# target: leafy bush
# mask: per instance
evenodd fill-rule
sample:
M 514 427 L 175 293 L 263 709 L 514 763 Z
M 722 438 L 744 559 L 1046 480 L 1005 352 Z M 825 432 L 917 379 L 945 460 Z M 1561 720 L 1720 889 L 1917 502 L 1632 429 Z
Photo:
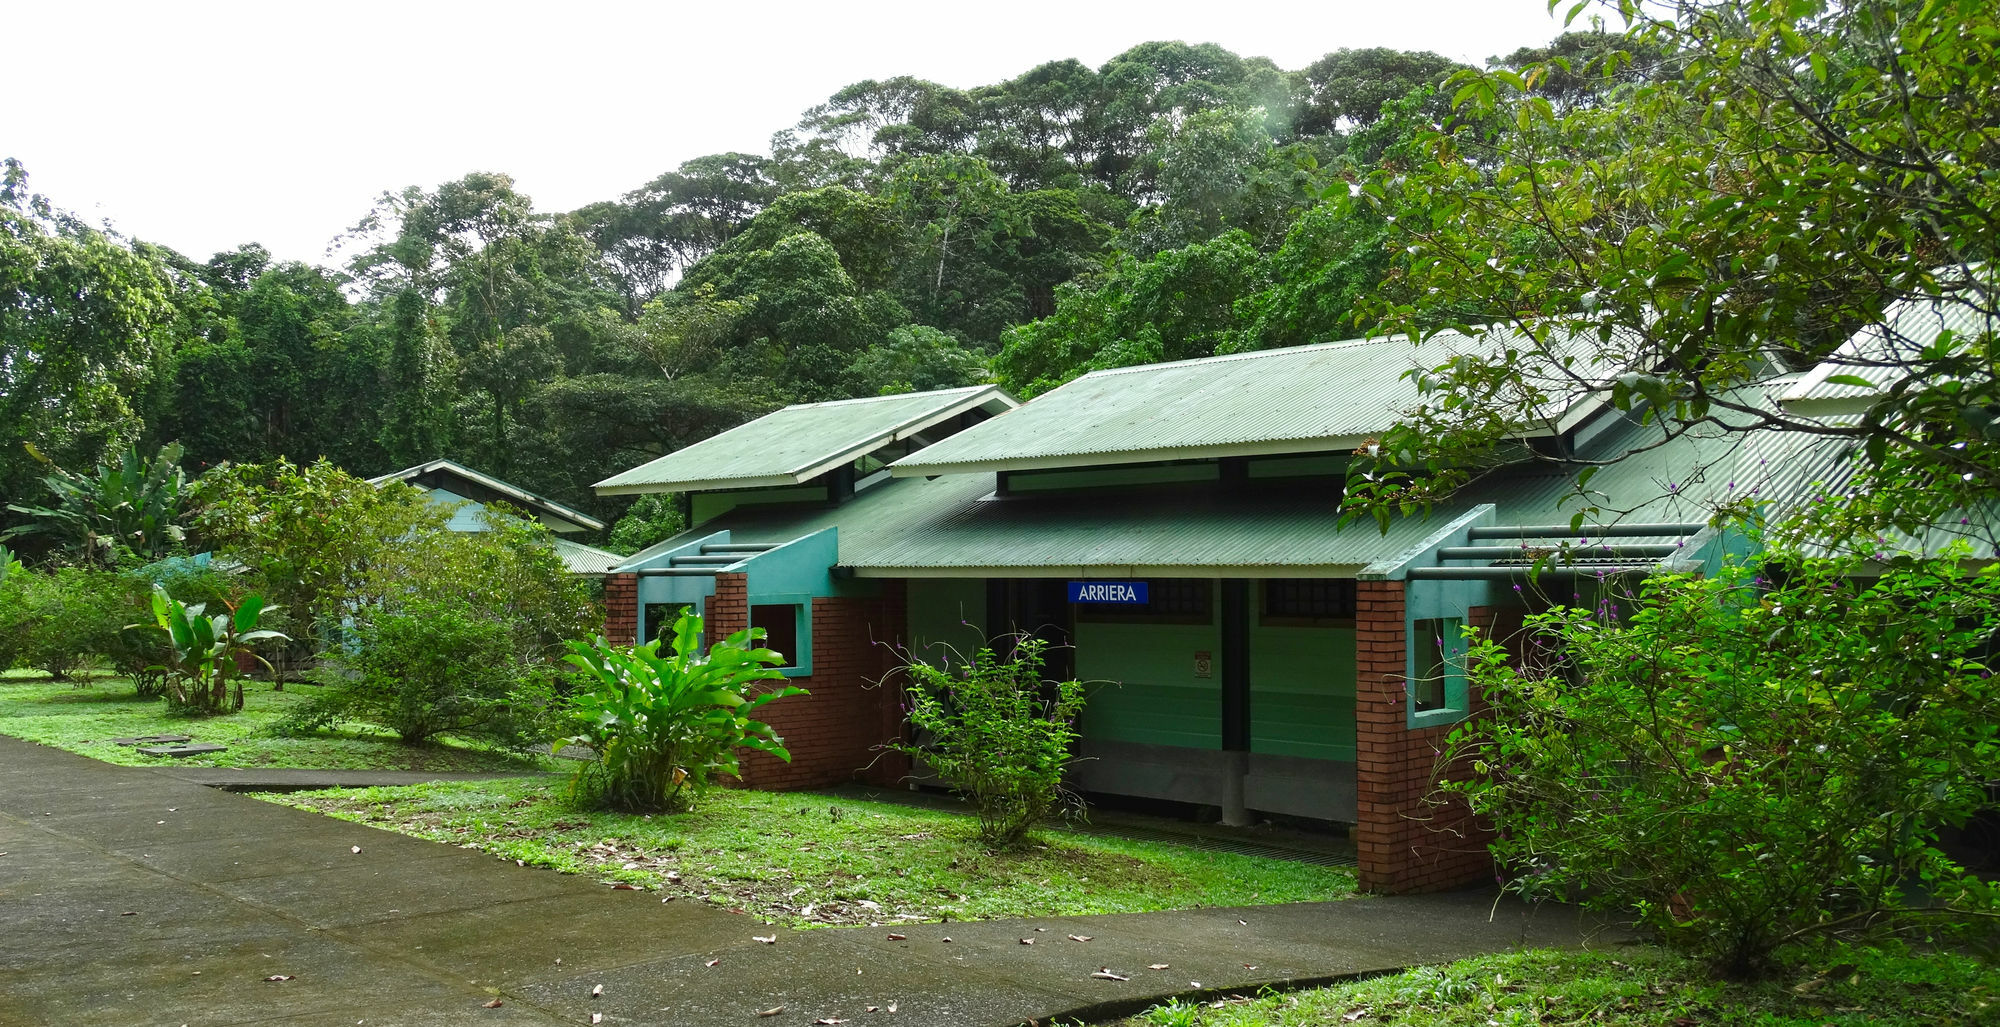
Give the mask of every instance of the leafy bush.
M 1917 919 L 2000 914 L 1993 892 L 1937 848 L 1938 826 L 1961 822 L 1988 802 L 1986 784 L 2000 764 L 2000 694 L 1982 657 L 2000 622 L 2000 571 L 1967 571 L 1948 561 L 1893 566 L 1874 580 L 1859 578 L 1857 562 L 1821 561 L 1790 569 L 1783 584 L 1771 589 L 1755 569 L 1731 568 L 1712 578 L 1661 575 L 1646 582 L 1628 621 L 1613 610 L 1557 609 L 1533 618 L 1520 662 L 1490 639 L 1472 647 L 1468 669 L 1492 707 L 1455 733 L 1448 756 L 1472 758 L 1477 778 L 1450 785 L 1499 828 L 1493 850 L 1516 874 L 1514 888 L 1629 909 L 1666 940 L 1739 977 L 1759 974 L 1779 945 L 1819 935 L 1893 929 Z
M 117 649 L 124 625 L 137 618 L 139 612 L 116 574 L 80 568 L 61 568 L 49 573 L 12 572 L 0 590 L 0 663 L 40 668 L 58 680 L 68 680 L 74 672 L 98 659 L 109 656 Z
M 128 554 L 156 560 L 183 540 L 186 477 L 178 465 L 183 451 L 179 444 L 168 444 L 148 461 L 132 446 L 121 453 L 116 464 L 97 464 L 94 476 L 75 473 L 53 465 L 30 445 L 29 452 L 49 466 L 52 473 L 42 481 L 56 501 L 50 508 L 9 504 L 7 510 L 31 517 L 29 524 L 8 531 L 7 537 L 37 534 L 50 536 L 74 558 L 92 566 L 115 567 Z
M 330 688 L 287 720 L 283 728 L 295 732 L 325 727 L 341 721 L 363 720 L 389 729 L 407 744 L 422 744 L 445 733 L 485 735 L 510 744 L 535 740 L 535 717 L 543 703 L 533 700 L 535 672 L 517 653 L 508 624 L 481 617 L 467 602 L 420 601 L 374 617 L 357 628 L 349 650 L 335 652 L 323 677 Z
M 983 647 L 969 663 L 942 668 L 915 659 L 907 662 L 909 719 L 923 741 L 895 745 L 896 749 L 928 763 L 945 780 L 972 800 L 977 811 L 981 840 L 994 847 L 1017 845 L 1031 828 L 1056 811 L 1075 808 L 1061 784 L 1076 734 L 1074 723 L 1085 702 L 1083 683 L 1075 680 L 1053 682 L 1042 679 L 1046 643 L 1030 636 L 1017 639 L 1005 660 Z
M 187 603 L 199 603 L 216 608 L 228 605 L 233 595 L 228 577 L 217 570 L 206 556 L 194 557 L 172 557 L 123 573 L 121 582 L 129 599 L 130 615 L 106 655 L 114 671 L 132 680 L 141 698 L 164 695 L 166 666 L 171 658 L 166 637 L 152 621 L 150 603 L 151 590 L 157 585 Z
M 270 666 L 254 649 L 259 643 L 288 641 L 283 633 L 258 627 L 265 605 L 261 596 L 251 595 L 220 613 L 208 615 L 205 603 L 185 604 L 171 596 L 163 587 L 153 586 L 152 605 L 157 629 L 164 633 L 168 658 L 165 667 L 165 692 L 170 708 L 198 713 L 221 713 L 230 697 L 230 685 L 234 684 L 234 709 L 242 709 L 244 701 L 240 672 L 244 662 L 258 662 Z
M 658 641 L 628 649 L 610 646 L 602 639 L 570 643 L 569 661 L 583 672 L 590 686 L 570 698 L 570 717 L 578 732 L 566 742 L 588 746 L 597 758 L 578 775 L 579 790 L 614 808 L 636 811 L 681 809 L 717 775 L 738 773 L 737 749 L 750 747 L 788 761 L 791 757 L 772 727 L 749 716 L 768 702 L 806 692 L 794 685 L 755 691 L 758 681 L 782 681 L 783 654 L 753 645 L 765 636 L 762 628 L 738 632 L 700 653 L 701 617 L 684 612 L 675 624 L 671 655 L 660 656 Z

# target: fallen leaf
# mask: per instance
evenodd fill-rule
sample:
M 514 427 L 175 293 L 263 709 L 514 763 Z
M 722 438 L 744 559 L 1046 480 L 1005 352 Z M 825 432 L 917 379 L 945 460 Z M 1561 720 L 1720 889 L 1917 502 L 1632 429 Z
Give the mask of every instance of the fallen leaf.
M 593 1012 L 590 1019 L 590 1023 L 594 1025 L 601 1023 L 603 1018 L 601 1013 Z
M 757 1011 L 756 1015 L 759 1017 L 770 1017 L 778 1015 L 783 1012 L 785 1007 L 781 1005 L 770 1009 Z
M 125 912 L 121 912 L 120 916 L 133 916 L 138 915 L 136 911 L 129 911 Z
M 941 943 L 949 943 L 953 941 L 949 936 L 941 938 Z
M 878 1006 L 870 1005 L 865 1007 L 865 1012 L 872 1013 L 877 1012 L 879 1008 Z
M 603 992 L 603 984 L 594 985 L 591 995 L 594 998 L 598 998 L 602 996 Z
M 891 933 L 887 935 L 888 940 L 897 941 L 906 940 L 907 936 L 903 934 L 895 933 Z
M 1255 965 L 1249 964 L 1242 964 L 1245 969 L 1254 971 L 1258 968 Z
M 775 944 L 777 937 L 775 934 L 770 936 L 753 936 L 753 941 L 765 944 Z
M 1034 930 L 1039 933 L 1045 933 L 1047 929 L 1044 927 L 1038 927 Z
M 624 882 L 619 882 L 611 886 L 616 890 L 639 890 L 637 886 Z
M 288 981 L 294 979 L 294 975 L 281 974 L 267 976 L 264 980 L 267 982 L 279 982 Z
M 1170 968 L 1170 965 L 1165 963 L 1160 963 L 1158 964 L 1149 964 L 1148 969 L 1159 971 L 1160 970 L 1166 970 Z
M 831 1025 L 837 1025 L 847 1022 L 844 1019 L 827 1017 L 817 1019 L 813 1022 L 816 1027 L 831 1027 Z
M 358 846 L 351 846 L 351 853 L 355 854 L 359 854 L 361 851 L 361 847 L 357 845 Z
M 815 904 L 809 904 L 799 911 L 802 917 L 810 917 L 815 909 L 817 908 Z
M 1093 940 L 1093 936 L 1086 936 L 1074 934 L 1068 935 L 1069 940 L 1077 942 L 1087 942 Z
M 1099 968 L 1101 969 L 1089 975 L 1091 978 L 1118 981 L 1129 981 L 1129 977 L 1110 972 L 1107 968 Z
M 503 1000 L 496 998 L 482 1005 L 483 1008 L 500 1008 L 503 1004 Z
M 886 1010 L 888 1013 L 893 1014 L 897 1012 L 897 1004 L 891 1003 Z
M 1371 1011 L 1366 1007 L 1362 1007 L 1345 1014 L 1342 1018 L 1344 1021 L 1351 1022 L 1358 1020 L 1368 1015 Z
M 1025 937 L 1020 939 L 1020 944 L 1025 945 L 1031 945 L 1035 944 L 1035 939 Z
M 1239 925 L 1247 926 L 1247 920 L 1239 919 Z
M 720 960 L 718 959 L 710 959 L 704 965 L 708 967 L 713 967 L 719 964 Z

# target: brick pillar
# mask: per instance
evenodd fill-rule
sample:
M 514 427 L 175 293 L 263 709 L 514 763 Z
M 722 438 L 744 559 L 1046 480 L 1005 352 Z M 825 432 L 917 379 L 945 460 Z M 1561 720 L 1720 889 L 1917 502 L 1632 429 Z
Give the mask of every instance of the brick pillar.
M 614 645 L 634 645 L 638 631 L 637 574 L 627 573 L 607 575 L 604 580 L 604 600 L 606 615 L 604 633 L 607 641 Z
M 1490 835 L 1458 801 L 1443 802 L 1433 788 L 1440 775 L 1438 758 L 1452 725 L 1412 730 L 1407 727 L 1405 606 L 1402 582 L 1362 581 L 1358 583 L 1356 738 L 1357 823 L 1354 831 L 1362 889 L 1390 893 L 1434 891 L 1490 880 L 1494 869 L 1485 847 Z
M 715 576 L 716 591 L 706 602 L 704 613 L 704 638 L 710 642 L 724 639 L 749 627 L 749 610 L 747 590 L 747 573 L 720 573 Z

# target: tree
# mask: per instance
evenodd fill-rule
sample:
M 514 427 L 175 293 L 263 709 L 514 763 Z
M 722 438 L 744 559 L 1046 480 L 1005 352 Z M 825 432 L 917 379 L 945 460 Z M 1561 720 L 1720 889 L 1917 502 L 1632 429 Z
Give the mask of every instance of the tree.
M 1472 473 L 1465 455 L 1517 431 L 1532 416 L 1524 403 L 1502 404 L 1484 427 L 1456 431 L 1449 411 L 1519 377 L 1522 363 L 1545 363 L 1579 327 L 1600 340 L 1600 357 L 1627 373 L 1580 384 L 1623 409 L 1645 404 L 1667 438 L 1706 424 L 1728 431 L 1794 432 L 1853 445 L 1865 458 L 1857 489 L 1872 521 L 1913 529 L 1992 494 L 2000 459 L 1989 411 L 2000 407 L 2000 387 L 1988 364 L 2000 286 L 1986 269 L 2000 231 L 2000 177 L 1994 174 L 1990 99 L 2000 87 L 2000 62 L 1993 59 L 2000 14 L 1974 0 L 1815 0 L 1794 4 L 1686 4 L 1658 16 L 1635 4 L 1606 5 L 1631 19 L 1631 49 L 1672 52 L 1684 74 L 1636 83 L 1604 104 L 1564 109 L 1533 91 L 1549 70 L 1467 72 L 1454 82 L 1458 107 L 1504 129 L 1488 136 L 1466 126 L 1427 133 L 1423 163 L 1383 170 L 1361 193 L 1393 216 L 1412 259 L 1401 302 L 1380 311 L 1392 326 L 1426 334 L 1439 310 L 1470 333 L 1494 324 L 1524 331 L 1530 352 L 1514 364 L 1468 359 L 1419 378 L 1428 398 L 1420 414 L 1384 439 L 1379 460 L 1356 463 L 1351 502 L 1421 504 L 1448 493 Z M 1841 380 L 1872 382 L 1865 411 L 1852 418 L 1807 418 L 1761 400 L 1763 384 L 1820 360 L 1865 327 L 1889 341 Z M 1932 339 L 1914 339 L 1894 315 L 1933 303 L 1966 315 L 1960 330 Z
M 121 445 L 137 441 L 144 428 L 145 396 L 169 365 L 181 326 L 164 269 L 104 233 L 87 227 L 29 190 L 27 173 L 17 160 L 0 163 L 0 495 L 19 497 L 31 494 L 35 465 L 20 444 L 27 441 L 60 466 L 87 466 Z
M 1293 131 L 1300 135 L 1334 135 L 1372 124 L 1381 115 L 1385 105 L 1423 87 L 1435 87 L 1465 67 L 1431 51 L 1401 51 L 1380 47 L 1355 50 L 1344 48 L 1328 53 L 1298 74 L 1298 87 L 1301 94 Z M 1437 99 L 1427 113 L 1440 117 L 1447 111 L 1444 98 Z
M 891 331 L 884 341 L 871 348 L 856 364 L 855 369 L 863 393 L 879 395 L 954 388 L 978 383 L 987 379 L 986 368 L 979 355 L 967 349 L 946 333 L 924 325 L 907 325 Z
M 44 485 L 55 498 L 55 505 L 47 507 L 8 504 L 7 510 L 32 518 L 29 523 L 0 534 L 0 539 L 42 534 L 51 537 L 69 558 L 89 567 L 114 568 L 132 556 L 148 563 L 160 559 L 182 543 L 187 515 L 187 480 L 180 466 L 181 446 L 169 444 L 148 461 L 132 446 L 121 452 L 116 463 L 98 463 L 94 475 L 79 474 L 51 464 Z
M 1540 897 L 1561 897 L 1636 913 L 1642 924 L 1736 977 L 1767 971 L 1773 950 L 1801 940 L 2000 915 L 2000 894 L 1939 849 L 1937 831 L 1989 807 L 1987 781 L 2000 750 L 2000 692 L 1983 657 L 2000 627 L 2000 576 L 1947 561 L 1898 563 L 1867 578 L 1857 556 L 1796 564 L 1730 568 L 1710 577 L 1668 575 L 1648 579 L 1631 609 L 1561 607 L 1531 618 L 1525 640 L 1479 639 L 1466 663 L 1492 707 L 1454 732 L 1446 758 L 1471 760 L 1480 774 L 1449 785 L 1498 828 L 1493 850 L 1514 874 L 1511 888 Z

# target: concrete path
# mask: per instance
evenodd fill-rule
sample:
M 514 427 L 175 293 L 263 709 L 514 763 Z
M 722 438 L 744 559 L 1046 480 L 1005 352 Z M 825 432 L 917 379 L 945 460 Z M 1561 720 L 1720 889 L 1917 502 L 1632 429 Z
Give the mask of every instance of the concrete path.
M 1399 968 L 1525 945 L 1577 944 L 1587 927 L 1573 911 L 1534 911 L 1507 904 L 1490 920 L 1491 896 L 1472 894 L 1114 916 L 921 925 L 889 929 L 791 931 L 723 911 L 604 885 L 235 795 L 185 779 L 180 772 L 118 767 L 8 738 L 0 738 L 0 1024 L 533 1024 L 1004 1025 L 1062 1017 L 1099 1018 L 1135 1011 L 1173 994 L 1242 992 Z

